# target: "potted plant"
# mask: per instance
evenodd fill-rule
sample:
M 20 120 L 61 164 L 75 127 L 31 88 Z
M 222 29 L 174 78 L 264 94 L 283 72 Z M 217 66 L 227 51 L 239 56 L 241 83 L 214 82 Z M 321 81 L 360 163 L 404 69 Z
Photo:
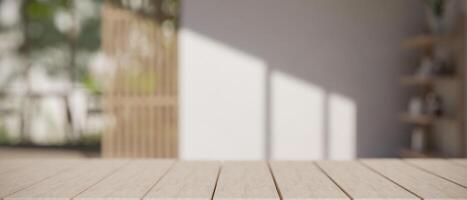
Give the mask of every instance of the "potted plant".
M 456 24 L 456 20 L 460 12 L 460 2 L 456 0 L 425 0 L 428 26 L 431 32 L 432 33 L 438 35 L 447 33 L 452 31 Z

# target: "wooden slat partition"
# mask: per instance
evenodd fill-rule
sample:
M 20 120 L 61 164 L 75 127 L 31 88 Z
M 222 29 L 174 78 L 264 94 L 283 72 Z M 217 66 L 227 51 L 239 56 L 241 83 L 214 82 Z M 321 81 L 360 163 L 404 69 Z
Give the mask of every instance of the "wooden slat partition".
M 177 43 L 176 32 L 169 37 L 163 31 L 161 24 L 162 17 L 144 15 L 114 5 L 109 2 L 105 2 L 102 9 L 102 47 L 106 55 L 114 61 L 115 72 L 112 82 L 104 93 L 106 106 L 106 110 L 114 116 L 114 126 L 103 134 L 102 153 L 104 157 L 145 157 L 176 158 L 178 154 L 177 135 L 177 109 L 178 105 L 177 94 L 177 68 L 176 64 L 177 54 L 176 49 Z

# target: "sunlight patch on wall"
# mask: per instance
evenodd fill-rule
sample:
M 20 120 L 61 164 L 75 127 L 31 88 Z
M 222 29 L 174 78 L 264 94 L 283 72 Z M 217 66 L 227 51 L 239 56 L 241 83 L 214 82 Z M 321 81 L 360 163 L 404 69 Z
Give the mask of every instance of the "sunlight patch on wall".
M 328 98 L 329 100 L 329 129 L 328 127 L 329 135 L 329 159 L 338 160 L 343 160 L 352 159 L 356 158 L 356 138 L 357 108 L 356 104 L 353 100 L 341 95 L 337 94 L 330 94 Z
M 272 159 L 280 160 L 285 159 L 303 160 L 308 159 L 319 159 L 323 158 L 323 150 L 324 146 L 323 142 L 324 112 L 325 94 L 322 88 L 288 75 L 279 71 L 273 71 L 271 80 L 272 112 L 271 128 L 272 132 Z
M 265 143 L 264 125 L 265 77 L 266 65 L 264 61 L 231 47 L 187 29 L 181 29 L 180 34 L 180 116 L 180 159 L 220 159 L 225 160 L 248 159 L 264 159 Z

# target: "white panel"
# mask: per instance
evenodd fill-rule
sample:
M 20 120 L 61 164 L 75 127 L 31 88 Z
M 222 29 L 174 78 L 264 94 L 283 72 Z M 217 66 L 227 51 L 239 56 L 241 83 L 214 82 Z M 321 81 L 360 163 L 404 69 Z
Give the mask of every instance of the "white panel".
M 261 60 L 246 54 L 240 51 L 187 29 L 182 29 L 180 36 L 180 121 L 180 158 L 185 159 L 263 159 L 265 146 L 264 123 L 264 111 L 265 63 Z
M 324 92 L 321 88 L 309 83 L 283 73 L 275 71 L 272 75 L 272 124 L 272 158 L 280 160 L 283 159 L 321 159 L 323 155 L 323 151 L 324 103 Z
M 329 99 L 329 158 L 332 159 L 343 160 L 354 159 L 356 156 L 356 124 L 357 110 L 355 102 L 352 100 L 343 96 L 335 94 L 330 94 Z

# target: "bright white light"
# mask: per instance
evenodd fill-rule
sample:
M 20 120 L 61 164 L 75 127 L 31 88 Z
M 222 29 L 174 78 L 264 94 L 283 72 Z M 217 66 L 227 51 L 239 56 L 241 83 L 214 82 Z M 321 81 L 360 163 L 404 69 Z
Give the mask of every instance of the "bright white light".
M 70 32 L 73 27 L 73 18 L 71 13 L 62 9 L 56 12 L 54 18 L 54 23 L 57 28 L 60 32 L 65 33 Z
M 321 159 L 323 155 L 323 131 L 324 121 L 323 117 L 324 109 L 324 90 L 312 84 L 278 71 L 274 71 L 272 75 L 272 101 L 272 119 L 271 123 L 272 127 L 272 158 L 280 160 L 301 159 Z
M 229 160 L 248 159 L 264 159 L 265 140 L 264 130 L 265 74 L 266 64 L 261 60 L 231 47 L 187 29 L 182 29 L 180 35 L 180 101 L 180 159 L 225 159 Z
M 93 1 L 95 0 L 80 0 L 76 1 L 73 1 L 76 14 L 77 14 L 81 21 L 87 20 L 87 19 L 91 18 L 98 17 L 98 11 L 95 5 L 97 3 Z
M 357 108 L 355 103 L 353 100 L 338 94 L 329 94 L 329 153 L 330 159 L 343 160 L 347 160 L 356 158 L 356 126 Z
M 0 6 L 0 23 L 4 26 L 12 26 L 18 23 L 20 19 L 20 11 L 19 13 L 20 6 L 22 2 L 19 0 L 2 0 Z

